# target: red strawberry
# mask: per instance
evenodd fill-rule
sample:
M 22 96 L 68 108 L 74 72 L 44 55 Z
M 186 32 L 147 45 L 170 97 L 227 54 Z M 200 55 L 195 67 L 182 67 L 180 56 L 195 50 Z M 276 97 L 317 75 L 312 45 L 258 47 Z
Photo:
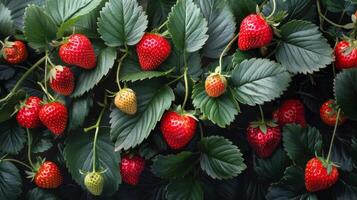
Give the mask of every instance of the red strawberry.
M 95 67 L 96 65 L 96 57 L 95 52 L 90 40 L 84 35 L 80 34 L 75 34 L 70 36 L 66 42 L 62 45 L 61 46 L 59 50 L 59 55 L 63 62 L 81 67 L 85 69 L 91 69 Z
M 52 103 L 45 104 L 41 109 L 39 113 L 39 117 L 42 122 L 50 131 L 56 135 L 59 135 L 63 133 L 66 128 L 68 117 L 68 113 L 67 109 L 62 103 L 56 102 L 50 102 Z
M 320 109 L 320 116 L 322 121 L 326 124 L 330 126 L 334 126 L 336 122 L 337 118 L 338 108 L 338 106 L 334 100 L 329 100 L 323 104 Z M 340 125 L 344 123 L 347 119 L 344 117 L 342 113 L 340 113 L 338 125 Z
M 205 90 L 208 96 L 213 97 L 218 97 L 225 93 L 227 86 L 227 81 L 225 77 L 217 73 L 212 73 L 206 78 L 205 83 Z
M 149 70 L 155 70 L 159 65 L 165 61 L 170 54 L 171 52 L 171 46 L 169 42 L 162 36 L 158 34 L 156 34 L 146 33 L 142 38 L 138 44 L 137 43 L 136 48 L 138 56 L 141 69 L 146 71 Z
M 161 127 L 160 127 L 163 134 L 164 138 L 168 144 L 172 149 L 179 149 L 185 146 L 193 137 L 196 131 L 197 122 L 196 121 L 193 117 L 187 114 L 180 114 L 176 112 L 173 111 L 169 111 L 163 115 L 161 122 Z
M 144 169 L 145 164 L 145 160 L 141 157 L 138 155 L 132 156 L 128 155 L 124 155 L 122 158 L 120 165 L 120 171 L 122 179 L 125 183 L 132 185 L 137 185 L 141 174 Z
M 50 189 L 56 188 L 62 184 L 63 180 L 62 175 L 58 167 L 55 163 L 48 161 L 46 161 L 41 165 L 35 175 L 34 180 L 36 185 L 41 188 Z
M 74 79 L 74 75 L 70 68 L 65 66 L 57 66 L 50 70 L 50 85 L 53 90 L 58 93 L 65 96 L 69 95 L 73 92 L 74 88 L 75 81 Z
M 337 169 L 332 163 L 328 163 L 327 161 L 320 158 L 311 158 L 313 159 L 309 160 L 306 166 L 305 171 L 305 184 L 307 191 L 312 192 L 314 192 L 326 189 L 330 187 L 336 183 L 339 177 L 339 173 Z
M 250 145 L 254 150 L 259 157 L 263 158 L 267 158 L 271 156 L 274 151 L 278 146 L 280 144 L 281 138 L 281 132 L 280 128 L 276 125 L 272 123 L 269 123 L 265 124 L 261 122 L 252 122 L 248 128 L 247 131 L 247 140 Z
M 256 14 L 252 14 L 244 18 L 242 22 L 241 22 L 239 35 L 238 44 L 239 49 L 243 51 L 258 48 L 263 47 L 269 44 L 272 40 L 273 36 L 273 32 L 271 27 L 270 26 L 262 16 Z
M 13 64 L 17 64 L 21 63 L 27 59 L 28 53 L 26 47 L 26 45 L 21 41 L 16 41 L 12 42 L 5 40 L 5 43 L 3 44 L 3 48 L 1 51 L 2 54 L 4 58 L 8 63 Z
M 41 126 L 42 124 L 39 117 L 39 112 L 42 106 L 41 103 L 42 99 L 32 96 L 28 98 L 25 103 L 18 112 L 16 118 L 20 126 L 27 128 L 37 128 Z
M 290 123 L 295 123 L 300 125 L 303 127 L 307 126 L 306 125 L 305 114 L 303 103 L 302 105 L 301 101 L 293 99 L 288 100 L 284 101 L 279 109 L 278 116 L 278 122 L 280 126 L 283 126 Z
M 357 67 L 357 49 L 352 47 L 348 41 L 340 41 L 336 46 L 334 50 L 335 58 L 336 59 L 335 64 L 336 68 L 340 69 L 344 69 Z

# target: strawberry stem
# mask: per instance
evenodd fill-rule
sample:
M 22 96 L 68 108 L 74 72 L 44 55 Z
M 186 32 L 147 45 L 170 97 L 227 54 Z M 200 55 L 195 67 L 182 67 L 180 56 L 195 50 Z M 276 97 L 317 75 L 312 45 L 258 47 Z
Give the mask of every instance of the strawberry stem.
M 28 155 L 27 153 L 29 163 L 32 168 L 35 168 L 31 158 L 31 150 L 32 140 L 29 129 L 26 129 L 27 134 L 28 146 L 28 150 L 27 148 L 28 153 Z
M 317 9 L 319 16 L 332 25 L 338 28 L 342 28 L 345 29 L 347 28 L 346 25 L 343 25 L 337 24 L 330 20 L 322 14 L 321 9 L 320 3 L 319 0 L 315 1 L 318 3 L 316 3 L 317 5 Z
M 339 121 L 341 109 L 338 109 L 337 116 L 336 115 L 336 120 L 333 133 L 331 140 L 327 157 L 327 162 L 329 162 L 331 155 L 333 145 L 336 133 L 337 128 Z
M 8 95 L 1 99 L 0 98 L 0 103 L 5 101 L 9 99 L 17 90 L 21 85 L 24 80 L 40 65 L 44 60 L 45 62 L 46 57 L 45 56 L 43 57 L 39 60 L 30 68 L 29 68 L 17 82 L 11 91 Z
M 182 78 L 184 77 L 184 75 L 180 75 L 180 76 L 166 84 L 168 86 L 178 81 Z
M 222 65 L 223 56 L 225 55 L 232 45 L 237 38 L 238 38 L 239 34 L 238 32 L 238 34 L 234 36 L 234 37 L 227 45 L 220 55 L 219 62 L 219 66 L 217 68 L 217 72 L 220 74 L 221 73 Z
M 0 161 L 0 162 L 5 161 L 17 163 L 22 165 L 26 167 L 32 171 L 34 169 L 32 168 L 28 165 L 18 160 L 14 159 L 3 159 L 1 160 Z
M 119 59 L 118 64 L 116 75 L 116 83 L 117 81 L 118 89 L 120 90 L 122 89 L 120 83 L 120 77 L 119 77 L 121 66 L 123 61 L 126 57 L 128 54 L 128 48 L 125 44 L 125 48 L 123 56 Z
M 276 2 L 277 1 L 273 0 L 273 9 L 271 13 L 268 17 L 265 17 L 268 19 L 272 17 L 275 13 L 276 9 Z
M 44 87 L 41 82 L 37 82 L 37 83 L 41 88 L 46 95 L 49 100 L 51 101 L 55 101 L 55 99 Z
M 167 25 L 168 21 L 167 19 L 166 21 L 161 24 L 160 27 L 157 28 L 157 31 L 159 31 Z
M 184 100 L 182 106 L 183 111 L 187 102 L 189 93 L 188 86 L 188 68 L 187 63 L 186 52 L 185 50 L 183 54 L 184 60 L 184 74 L 185 90 L 185 95 Z
M 261 118 L 261 122 L 264 123 L 265 123 L 264 113 L 262 108 L 261 105 L 258 105 L 260 112 Z

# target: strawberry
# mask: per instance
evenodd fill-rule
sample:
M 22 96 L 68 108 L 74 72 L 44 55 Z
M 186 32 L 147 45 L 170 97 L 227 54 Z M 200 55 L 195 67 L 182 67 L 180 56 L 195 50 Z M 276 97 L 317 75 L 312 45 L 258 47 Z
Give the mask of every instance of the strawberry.
M 281 129 L 275 124 L 271 122 L 264 124 L 266 123 L 260 122 L 251 122 L 249 127 L 247 129 L 247 140 L 250 145 L 259 157 L 263 158 L 267 158 L 271 156 L 274 151 L 278 146 L 280 144 L 281 138 Z
M 136 46 L 136 48 L 140 65 L 142 70 L 148 71 L 149 70 L 155 70 L 162 63 L 167 59 L 171 52 L 171 46 L 169 42 L 162 36 L 158 34 L 156 34 L 146 33 L 139 42 Z
M 126 88 L 122 89 L 116 94 L 114 101 L 114 103 L 118 109 L 122 111 L 122 112 L 130 115 L 134 115 L 137 111 L 137 100 L 135 92 L 132 89 Z
M 74 88 L 75 81 L 74 79 L 74 75 L 70 68 L 65 66 L 56 66 L 50 70 L 50 85 L 53 90 L 58 93 L 62 95 L 67 96 L 71 94 L 73 92 Z
M 86 187 L 90 193 L 96 196 L 100 196 L 102 194 L 104 183 L 104 179 L 101 173 L 97 172 L 91 172 L 85 175 L 84 183 Z
M 36 173 L 34 177 L 35 184 L 40 188 L 51 189 L 59 187 L 62 184 L 63 180 L 62 175 L 57 165 L 54 163 L 50 161 L 47 161 L 42 164 L 41 164 Z
M 195 119 L 191 116 L 188 114 L 182 114 L 177 112 L 171 111 L 167 111 L 164 115 L 161 120 L 161 122 L 160 127 L 163 134 L 164 138 L 168 144 L 172 149 L 179 149 L 185 146 L 193 137 L 196 131 L 197 123 L 196 119 Z
M 3 47 L 1 51 L 1 53 L 6 61 L 11 64 L 17 64 L 21 63 L 27 59 L 28 53 L 26 47 L 26 45 L 21 41 L 17 41 L 11 42 L 6 39 L 5 42 L 4 44 L 3 42 Z
M 267 45 L 271 42 L 273 37 L 273 33 L 272 29 L 265 19 L 261 16 L 256 14 L 251 14 L 243 19 L 243 21 L 241 22 L 239 35 L 238 44 L 239 49 L 243 51 L 263 47 Z
M 20 126 L 27 128 L 37 128 L 41 126 L 42 124 L 39 117 L 39 112 L 42 107 L 41 103 L 42 101 L 43 100 L 37 97 L 31 96 L 26 100 L 25 105 L 22 106 L 18 112 L 16 118 Z
M 334 100 L 327 100 L 320 108 L 320 116 L 322 121 L 326 124 L 330 126 L 334 126 L 336 122 L 337 118 L 338 108 L 339 110 L 338 106 Z M 347 119 L 344 117 L 342 113 L 340 113 L 338 125 L 340 125 L 344 123 Z
M 295 123 L 301 125 L 302 127 L 306 127 L 305 112 L 303 104 L 302 105 L 301 101 L 295 99 L 292 99 L 284 101 L 279 109 L 278 114 L 278 122 L 280 126 L 283 126 L 290 123 Z
M 205 90 L 208 96 L 213 97 L 218 97 L 225 93 L 227 86 L 227 81 L 225 77 L 218 73 L 212 73 L 206 78 L 205 83 Z
M 90 40 L 84 35 L 80 34 L 74 34 L 69 37 L 64 44 L 62 44 L 59 50 L 59 55 L 63 62 L 81 67 L 85 69 L 91 69 L 95 67 L 96 65 L 96 57 L 95 52 Z
M 337 69 L 344 69 L 357 67 L 357 49 L 351 46 L 350 42 L 346 41 L 340 41 L 336 46 L 334 50 L 335 57 L 336 61 L 335 60 L 335 65 Z
M 144 169 L 145 165 L 145 160 L 141 157 L 138 155 L 131 156 L 129 155 L 124 155 L 121 160 L 120 167 L 120 171 L 122 179 L 125 183 L 132 185 L 137 185 L 141 174 Z
M 330 187 L 336 183 L 339 177 L 339 173 L 337 169 L 333 164 L 333 163 L 328 162 L 324 159 L 315 157 L 309 160 L 306 165 L 305 172 L 305 184 L 307 191 L 312 192 L 314 192 L 326 189 Z
M 56 102 L 52 102 L 44 105 L 39 112 L 39 117 L 42 122 L 53 134 L 58 135 L 62 134 L 66 128 L 68 117 L 68 113 L 67 109 L 62 103 Z

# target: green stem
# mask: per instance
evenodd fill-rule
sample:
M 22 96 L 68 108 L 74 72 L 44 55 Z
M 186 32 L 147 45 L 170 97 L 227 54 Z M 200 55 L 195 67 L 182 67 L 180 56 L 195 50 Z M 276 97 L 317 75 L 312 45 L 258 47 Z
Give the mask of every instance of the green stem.
M 183 55 L 184 59 L 184 74 L 185 90 L 185 95 L 184 100 L 182 105 L 182 109 L 184 109 L 186 105 L 188 98 L 189 93 L 188 84 L 188 68 L 187 64 L 186 51 L 185 51 Z
M 46 59 L 45 64 L 44 75 L 45 73 L 44 80 L 44 87 L 46 91 L 48 91 L 47 84 L 47 78 L 48 64 L 49 59 L 48 58 L 48 53 L 46 50 Z
M 261 105 L 258 105 L 260 111 L 261 119 L 262 123 L 265 123 L 264 113 L 262 108 Z
M 31 150 L 32 140 L 29 129 L 26 129 L 28 142 L 28 150 L 27 148 L 28 153 L 28 155 L 27 153 L 29 163 L 32 168 L 34 168 L 34 165 L 31 158 Z
M 49 100 L 54 101 L 55 101 L 55 98 L 46 90 L 42 84 L 43 83 L 38 82 L 37 83 L 41 88 L 48 98 Z
M 0 103 L 5 101 L 13 95 L 21 85 L 24 80 L 41 64 L 46 58 L 47 57 L 44 57 L 42 58 L 35 63 L 31 68 L 29 68 L 17 82 L 11 91 L 8 95 L 1 99 L 0 98 Z
M 276 9 L 276 2 L 277 1 L 273 0 L 273 9 L 271 13 L 267 18 L 268 19 L 272 17 L 275 13 Z
M 203 137 L 204 137 L 202 124 L 199 122 L 198 121 L 199 126 L 201 139 L 203 139 Z
M 4 159 L 0 161 L 5 161 L 17 163 L 22 165 L 26 167 L 32 171 L 34 169 L 32 168 L 28 165 L 18 160 L 12 159 Z
M 120 71 L 123 60 L 125 59 L 128 54 L 128 49 L 126 45 L 125 47 L 125 51 L 123 56 L 119 59 L 118 64 L 116 75 L 116 80 L 118 87 L 119 90 L 121 90 L 120 81 Z
M 185 76 L 183 75 L 182 75 L 178 77 L 172 81 L 166 84 L 168 86 L 172 84 L 173 83 L 177 82 L 179 80 L 183 77 Z
M 157 30 L 159 31 L 164 27 L 167 25 L 168 21 L 167 19 L 166 21 L 161 24 L 160 27 L 159 26 Z
M 327 159 L 327 162 L 329 162 L 331 155 L 333 145 L 336 133 L 337 128 L 339 121 L 341 109 L 338 109 L 337 116 L 336 115 L 336 120 L 333 133 L 331 140 L 331 142 L 329 148 Z
M 239 36 L 239 32 L 227 45 L 220 55 L 219 61 L 218 72 L 219 73 L 221 73 L 223 58 L 223 57 L 227 52 L 234 42 L 238 37 Z
M 320 3 L 319 0 L 317 0 L 317 8 L 319 16 L 321 17 L 326 21 L 332 25 L 339 28 L 346 28 L 344 27 L 346 26 L 342 25 L 337 24 L 330 20 L 322 14 L 321 9 Z

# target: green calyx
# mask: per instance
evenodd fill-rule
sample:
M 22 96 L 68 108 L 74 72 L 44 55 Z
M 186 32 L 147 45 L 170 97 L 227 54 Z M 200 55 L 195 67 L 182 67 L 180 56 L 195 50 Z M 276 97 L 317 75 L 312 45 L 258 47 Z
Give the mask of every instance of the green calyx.
M 322 157 L 316 156 L 318 160 L 320 160 L 322 164 L 324 167 L 325 168 L 326 168 L 328 176 L 332 171 L 333 167 L 339 167 L 339 166 L 331 161 L 326 159 Z
M 267 133 L 267 129 L 270 128 L 277 127 L 278 125 L 277 123 L 272 120 L 266 121 L 265 121 L 259 120 L 261 121 L 257 121 L 251 122 L 249 126 L 253 128 L 258 128 L 265 134 Z

